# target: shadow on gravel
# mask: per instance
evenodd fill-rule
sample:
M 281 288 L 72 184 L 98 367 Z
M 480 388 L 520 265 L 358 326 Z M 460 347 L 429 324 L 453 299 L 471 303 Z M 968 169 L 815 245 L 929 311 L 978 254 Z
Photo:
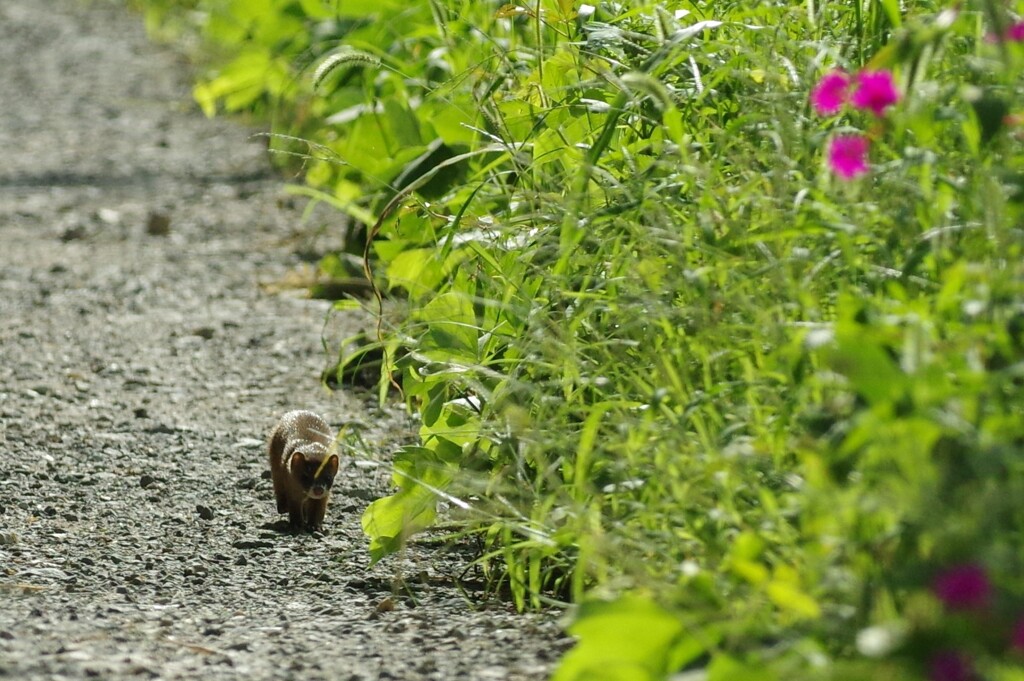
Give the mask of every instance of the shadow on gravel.
M 268 167 L 249 172 L 232 174 L 210 174 L 203 176 L 194 176 L 186 173 L 180 177 L 170 176 L 166 173 L 144 170 L 130 174 L 114 175 L 52 171 L 35 174 L 23 174 L 15 176 L 0 175 L 0 188 L 86 188 L 101 189 L 124 188 L 143 188 L 170 181 L 190 183 L 200 187 L 204 186 L 241 184 L 263 180 L 280 180 Z

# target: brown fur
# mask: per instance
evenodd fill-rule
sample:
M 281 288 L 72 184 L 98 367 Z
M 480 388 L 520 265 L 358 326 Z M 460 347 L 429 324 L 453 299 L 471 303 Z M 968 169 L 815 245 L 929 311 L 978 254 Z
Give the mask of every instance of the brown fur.
M 268 447 L 270 465 L 278 513 L 288 513 L 291 526 L 295 529 L 321 530 L 333 481 L 338 469 L 339 462 L 338 455 L 330 453 L 331 431 L 327 423 L 315 413 L 301 410 L 286 413 L 277 424 L 271 434 Z

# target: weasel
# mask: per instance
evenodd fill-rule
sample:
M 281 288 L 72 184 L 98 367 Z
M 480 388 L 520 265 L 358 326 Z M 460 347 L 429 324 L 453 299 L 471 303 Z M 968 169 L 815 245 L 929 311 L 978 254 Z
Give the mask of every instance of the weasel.
M 299 410 L 289 412 L 282 416 L 272 432 L 269 441 L 269 459 L 278 513 L 288 513 L 292 529 L 321 530 L 334 478 L 338 470 L 339 456 L 329 451 L 333 440 L 329 426 L 322 417 L 310 411 Z

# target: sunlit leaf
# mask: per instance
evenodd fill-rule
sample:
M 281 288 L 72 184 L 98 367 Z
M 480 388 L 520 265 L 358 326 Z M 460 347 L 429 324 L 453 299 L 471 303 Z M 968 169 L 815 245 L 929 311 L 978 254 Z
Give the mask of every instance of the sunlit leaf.
M 590 601 L 581 605 L 568 631 L 579 640 L 577 645 L 567 653 L 552 677 L 553 681 L 584 681 L 588 679 L 603 679 L 621 681 L 636 679 L 654 680 L 663 679 L 668 672 L 675 671 L 667 668 L 670 652 L 683 634 L 683 627 L 678 618 L 646 598 L 638 596 L 626 596 L 611 602 Z

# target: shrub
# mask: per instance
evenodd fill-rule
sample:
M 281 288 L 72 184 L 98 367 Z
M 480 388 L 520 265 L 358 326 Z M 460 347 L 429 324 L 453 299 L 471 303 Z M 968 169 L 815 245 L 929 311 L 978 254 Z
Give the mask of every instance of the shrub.
M 949 8 L 926 2 L 751 3 L 580 4 L 553 0 L 525 4 L 253 2 L 197 0 L 206 35 L 229 55 L 195 91 L 205 110 L 275 110 L 275 149 L 301 159 L 306 185 L 291 190 L 337 207 L 349 222 L 350 249 L 364 252 L 379 293 L 404 303 L 403 312 L 368 349 L 339 357 L 340 374 L 371 349 L 383 351 L 380 394 L 395 386 L 421 421 L 420 437 L 393 458 L 395 494 L 370 504 L 362 520 L 376 561 L 442 518 L 458 535 L 479 537 L 478 569 L 524 608 L 571 600 L 581 604 L 570 630 L 580 639 L 555 678 L 657 679 L 697 666 L 707 678 L 1017 678 L 1022 615 L 1020 487 L 1022 319 L 1020 132 L 1021 55 L 1016 20 L 997 2 Z

